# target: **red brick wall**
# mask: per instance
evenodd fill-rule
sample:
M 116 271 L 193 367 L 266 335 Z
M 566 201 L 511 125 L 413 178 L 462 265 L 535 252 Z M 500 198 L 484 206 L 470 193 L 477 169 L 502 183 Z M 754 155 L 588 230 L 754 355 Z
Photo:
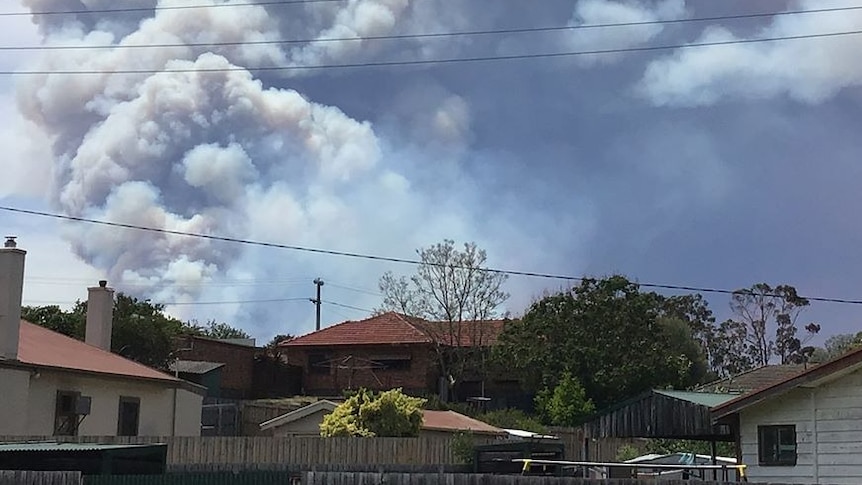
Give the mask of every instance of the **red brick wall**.
M 251 398 L 254 368 L 254 358 L 259 349 L 252 347 L 226 343 L 202 338 L 186 338 L 180 346 L 184 349 L 191 347 L 191 350 L 182 350 L 177 355 L 178 359 L 185 360 L 204 361 L 224 363 L 221 374 L 221 388 L 223 397 L 244 398 Z
M 435 366 L 433 350 L 429 345 L 344 346 L 312 347 L 287 347 L 288 363 L 303 367 L 303 389 L 305 394 L 319 396 L 340 396 L 343 390 L 364 387 L 371 390 L 385 390 L 401 387 L 408 393 L 417 394 L 432 393 L 436 391 L 436 377 L 438 373 Z M 393 357 L 410 357 L 410 369 L 394 369 L 368 368 L 375 366 L 370 363 Z M 309 358 L 311 354 L 325 355 L 330 365 L 309 367 Z

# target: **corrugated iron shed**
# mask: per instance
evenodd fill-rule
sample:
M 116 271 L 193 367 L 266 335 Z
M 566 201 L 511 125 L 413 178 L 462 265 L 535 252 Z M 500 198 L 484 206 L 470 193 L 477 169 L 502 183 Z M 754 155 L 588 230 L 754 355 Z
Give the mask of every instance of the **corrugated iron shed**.
M 587 435 L 593 438 L 617 437 L 626 438 L 658 438 L 714 441 L 730 441 L 734 439 L 728 426 L 713 424 L 710 409 L 738 396 L 731 394 L 704 393 L 687 391 L 651 390 L 627 401 L 618 404 L 599 413 L 584 425 Z
M 208 373 L 225 366 L 226 365 L 223 363 L 203 361 L 181 360 L 170 363 L 170 371 L 182 373 L 202 375 Z
M 16 443 L 0 443 L 0 453 L 13 451 L 40 452 L 71 451 L 95 451 L 125 449 L 137 449 L 156 446 L 166 446 L 155 444 L 109 444 L 87 443 L 71 443 L 49 442 L 20 442 Z
M 0 470 L 57 471 L 76 471 L 86 475 L 139 475 L 162 474 L 166 471 L 167 444 L 114 444 L 80 443 L 32 442 L 0 443 Z

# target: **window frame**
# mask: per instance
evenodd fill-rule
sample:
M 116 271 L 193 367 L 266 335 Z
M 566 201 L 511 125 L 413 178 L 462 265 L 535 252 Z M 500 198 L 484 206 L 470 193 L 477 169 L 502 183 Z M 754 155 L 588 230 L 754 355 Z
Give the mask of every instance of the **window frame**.
M 411 356 L 385 356 L 383 357 L 376 357 L 371 360 L 376 364 L 382 366 L 379 370 L 389 372 L 397 371 L 406 372 L 410 372 L 412 369 L 412 360 Z
M 118 400 L 117 434 L 117 436 L 139 436 L 140 432 L 141 399 L 139 397 L 129 396 L 120 396 Z M 137 406 L 137 412 L 135 416 L 134 430 L 134 434 L 124 434 L 123 425 L 123 407 L 128 404 L 133 404 Z
M 77 436 L 79 427 L 78 416 L 75 412 L 75 404 L 81 396 L 80 391 L 75 391 L 58 389 L 56 392 L 55 403 L 55 410 L 53 432 L 53 436 Z M 65 412 L 61 409 L 62 397 L 72 397 L 71 409 Z M 64 420 L 71 429 L 66 432 L 61 432 L 64 424 Z
M 796 432 L 796 425 L 783 424 L 779 425 L 759 425 L 757 428 L 757 439 L 758 461 L 759 466 L 765 466 L 769 467 L 778 466 L 796 466 L 798 457 L 798 444 Z M 788 439 L 782 444 L 782 437 L 792 436 L 792 457 L 790 456 L 789 449 L 781 450 L 791 446 Z M 782 451 L 788 454 L 788 457 L 782 457 Z
M 307 363 L 308 373 L 314 375 L 329 375 L 332 373 L 331 356 L 324 352 L 312 352 L 307 354 Z

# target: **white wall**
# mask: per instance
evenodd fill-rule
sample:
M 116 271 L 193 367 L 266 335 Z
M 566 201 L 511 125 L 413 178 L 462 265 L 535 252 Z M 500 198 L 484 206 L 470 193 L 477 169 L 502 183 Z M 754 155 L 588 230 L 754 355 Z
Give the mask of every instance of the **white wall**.
M 91 413 L 82 422 L 79 428 L 79 436 L 111 436 L 117 434 L 119 400 L 121 396 L 140 398 L 139 436 L 169 436 L 173 434 L 172 430 L 174 411 L 174 389 L 163 384 L 123 379 L 108 378 L 42 370 L 38 379 L 34 378 L 30 383 L 29 402 L 26 414 L 27 429 L 23 434 L 37 436 L 51 436 L 53 432 L 57 390 L 76 391 L 91 398 Z M 176 435 L 199 435 L 202 397 L 179 388 L 177 394 Z
M 21 418 L 27 416 L 30 379 L 30 372 L 26 370 L 0 368 L 0 435 L 19 435 L 26 434 L 27 428 L 27 420 Z
M 201 428 L 201 416 L 203 396 L 183 389 L 177 389 L 177 415 L 175 433 L 176 436 L 200 436 Z
M 862 484 L 862 371 L 858 371 L 815 389 L 797 389 L 778 398 L 751 407 L 740 414 L 741 442 L 744 464 L 748 465 L 749 480 L 757 482 L 843 484 Z M 797 466 L 762 467 L 758 465 L 757 425 L 783 425 L 796 425 L 797 441 Z
M 323 408 L 321 410 L 299 419 L 276 427 L 272 429 L 272 435 L 277 437 L 298 436 L 320 436 L 320 426 L 325 416 L 332 412 Z

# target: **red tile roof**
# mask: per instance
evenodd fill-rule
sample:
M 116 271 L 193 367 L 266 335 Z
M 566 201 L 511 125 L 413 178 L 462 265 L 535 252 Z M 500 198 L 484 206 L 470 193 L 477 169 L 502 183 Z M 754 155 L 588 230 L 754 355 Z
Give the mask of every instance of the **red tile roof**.
M 459 323 L 455 322 L 424 322 L 417 324 L 420 328 L 425 329 L 432 338 L 447 345 L 455 346 L 452 342 L 458 342 L 458 347 L 466 347 L 487 346 L 495 344 L 505 325 L 506 320 L 487 320 L 485 321 L 464 321 Z
M 422 430 L 452 432 L 464 431 L 481 434 L 486 434 L 503 435 L 506 431 L 475 419 L 453 411 L 443 411 L 423 410 L 423 421 Z
M 795 376 L 812 367 L 812 365 L 794 364 L 783 364 L 779 365 L 768 365 L 757 368 L 729 377 L 717 380 L 698 387 L 696 391 L 735 393 L 747 393 L 767 387 Z
M 20 327 L 18 359 L 21 363 L 32 365 L 125 377 L 173 382 L 180 382 L 179 379 L 120 356 L 23 320 Z
M 407 320 L 410 318 L 393 312 L 389 312 L 359 321 L 346 321 L 294 339 L 279 345 L 283 346 L 348 345 L 399 344 L 412 344 L 431 343 L 430 338 Z
M 359 321 L 348 321 L 319 330 L 280 344 L 285 347 L 347 345 L 427 344 L 439 341 L 449 346 L 457 340 L 459 346 L 489 345 L 494 343 L 502 331 L 505 320 L 491 320 L 479 322 L 465 321 L 460 324 L 465 327 L 471 325 L 484 325 L 481 332 L 462 330 L 460 336 L 457 331 L 451 331 L 448 322 L 431 322 L 393 312 L 388 312 Z

